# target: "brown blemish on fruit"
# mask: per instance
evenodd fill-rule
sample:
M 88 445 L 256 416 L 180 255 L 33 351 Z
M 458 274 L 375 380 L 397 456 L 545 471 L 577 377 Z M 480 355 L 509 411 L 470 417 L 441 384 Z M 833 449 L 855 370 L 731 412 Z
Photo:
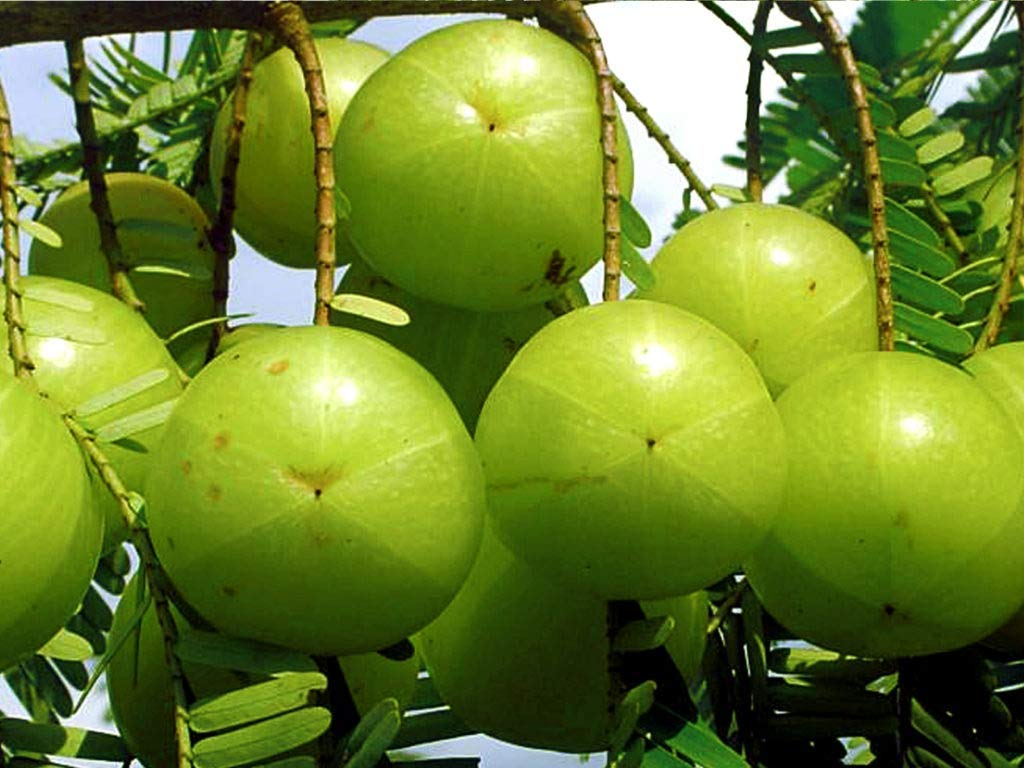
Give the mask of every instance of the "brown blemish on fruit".
M 230 597 L 235 597 L 237 594 L 237 588 L 230 586 L 226 585 L 221 587 L 221 591 L 225 596 Z
M 220 450 L 225 448 L 229 443 L 230 437 L 228 432 L 220 432 L 214 436 L 213 443 L 215 450 Z
M 810 293 L 814 293 L 816 289 L 817 285 L 815 280 L 811 280 L 808 286 L 808 290 Z
M 219 501 L 222 497 L 222 491 L 221 487 L 215 484 L 211 484 L 208 488 L 206 494 L 209 499 L 214 502 Z
M 187 476 L 191 473 L 192 469 L 192 463 L 188 460 L 184 460 L 181 464 L 181 470 L 183 474 Z
M 892 604 L 886 603 L 883 607 L 883 611 L 887 617 L 891 617 L 895 615 L 897 609 Z
M 653 451 L 657 444 L 657 439 L 651 437 L 647 437 L 645 441 L 647 448 L 649 453 Z
M 575 270 L 575 266 L 571 266 L 566 270 L 566 260 L 561 254 L 559 249 L 554 249 L 549 260 L 544 277 L 545 281 L 558 287 L 563 286 L 569 282 L 573 273 Z
M 491 122 L 488 126 L 488 132 L 492 133 L 496 130 L 496 126 L 497 127 L 495 123 Z
M 751 341 L 747 347 L 748 354 L 753 354 L 757 349 L 760 343 L 760 338 L 756 338 Z
M 519 346 L 515 340 L 509 337 L 503 337 L 502 342 L 503 347 L 508 353 L 513 354 L 518 350 Z
M 278 375 L 287 370 L 290 364 L 289 360 L 283 359 L 275 362 L 269 365 L 266 370 L 272 375 Z
M 281 474 L 285 481 L 305 491 L 312 493 L 315 500 L 320 500 L 325 490 L 344 476 L 344 471 L 340 468 L 332 467 L 306 472 L 290 466 Z
M 906 530 L 909 525 L 909 517 L 906 510 L 900 509 L 893 518 L 893 525 L 898 528 Z

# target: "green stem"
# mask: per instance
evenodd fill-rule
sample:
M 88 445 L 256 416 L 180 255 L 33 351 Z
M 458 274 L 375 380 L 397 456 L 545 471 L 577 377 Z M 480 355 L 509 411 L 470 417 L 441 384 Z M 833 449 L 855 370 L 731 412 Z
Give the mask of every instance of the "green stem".
M 929 183 L 922 186 L 923 196 L 927 209 L 940 230 L 946 242 L 954 251 L 960 266 L 968 265 L 970 256 L 964 244 L 948 216 L 938 203 L 933 190 Z
M 13 134 L 10 115 L 2 85 L 0 85 L 0 217 L 2 221 L 1 237 L 3 254 L 3 273 L 5 292 L 4 316 L 8 332 L 8 347 L 15 375 L 20 378 L 30 378 L 34 365 L 29 355 L 25 335 L 26 326 L 23 318 L 22 293 L 19 285 L 20 269 L 20 252 L 18 234 L 18 211 L 14 190 L 16 179 L 13 145 Z

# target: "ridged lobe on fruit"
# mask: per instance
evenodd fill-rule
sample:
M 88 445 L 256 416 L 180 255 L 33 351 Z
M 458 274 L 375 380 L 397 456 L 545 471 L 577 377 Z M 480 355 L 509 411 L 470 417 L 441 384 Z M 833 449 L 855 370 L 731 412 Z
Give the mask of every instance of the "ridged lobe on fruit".
M 106 668 L 107 691 L 113 718 L 130 751 L 148 768 L 172 768 L 177 765 L 174 731 L 174 705 L 173 682 L 165 657 L 163 636 L 151 600 L 140 623 L 132 624 L 139 608 L 139 577 L 137 573 L 128 583 L 115 609 L 109 643 L 121 646 Z M 410 701 L 418 670 L 418 661 L 414 658 L 401 662 L 391 661 L 375 653 L 339 659 L 357 710 L 362 713 L 384 698 L 396 697 L 403 709 Z M 197 700 L 215 696 L 263 681 L 255 676 L 185 661 L 183 668 L 189 686 Z M 180 628 L 186 626 L 183 618 L 174 610 L 173 615 Z M 122 641 L 128 631 L 133 633 Z
M 337 182 L 351 203 L 351 235 L 357 250 L 373 269 L 402 288 L 426 299 L 479 311 L 505 311 L 543 303 L 586 272 L 600 258 L 603 248 L 603 197 L 600 125 L 594 71 L 582 53 L 550 32 L 513 21 L 486 20 L 453 25 L 424 36 L 393 57 L 369 78 L 350 104 L 335 141 Z M 632 162 L 627 133 L 619 122 L 619 191 L 628 197 L 632 189 Z
M 184 596 L 215 625 L 236 634 L 322 655 L 341 655 L 375 650 L 397 642 L 432 620 L 452 598 L 470 568 L 479 544 L 484 510 L 483 481 L 478 459 L 457 412 L 434 379 L 414 361 L 375 338 L 349 329 L 306 327 L 272 330 L 219 356 L 193 380 L 171 418 L 159 447 L 146 485 L 147 513 L 157 555 Z
M 29 656 L 51 638 L 74 613 L 88 587 L 99 558 L 103 524 L 102 514 L 95 508 L 83 459 L 74 439 L 61 422 L 56 411 L 45 404 L 29 385 L 5 371 L 0 377 L 0 493 L 4 501 L 0 518 L 0 653 L 0 671 Z
M 109 199 L 117 228 L 118 238 L 133 286 L 146 306 L 145 318 L 162 338 L 190 324 L 211 317 L 214 307 L 212 279 L 215 256 L 207 237 L 210 223 L 197 202 L 182 190 L 166 180 L 140 173 L 112 173 L 105 176 Z M 66 279 L 109 293 L 111 285 L 107 261 L 101 249 L 98 225 L 91 209 L 88 181 L 82 181 L 68 188 L 44 212 L 40 221 L 62 235 L 63 246 L 57 249 L 34 238 L 29 254 L 29 273 Z M 188 278 L 172 274 L 135 272 L 133 268 L 152 263 L 167 266 L 195 267 L 200 271 Z
M 946 651 L 978 640 L 1012 615 L 1024 593 L 1024 555 L 1017 544 L 1024 533 L 1024 468 L 1020 463 L 1022 440 L 994 400 L 967 375 L 950 366 L 916 354 L 887 352 L 852 355 L 822 367 L 793 384 L 778 402 L 788 438 L 789 474 L 781 513 L 763 546 L 744 564 L 751 584 L 771 614 L 799 637 L 835 650 L 862 656 L 907 656 Z
M 637 300 L 581 308 L 547 325 L 525 345 L 493 389 L 482 411 L 475 437 L 487 476 L 489 508 L 496 532 L 519 557 L 607 599 L 650 599 L 695 591 L 729 574 L 765 535 L 780 501 L 784 474 L 782 425 L 756 368 L 731 339 L 701 319 L 669 305 Z
M 861 251 L 844 233 L 819 218 L 789 206 L 748 203 L 710 212 L 684 226 L 662 248 L 651 263 L 657 279 L 653 288 L 635 293 L 637 297 L 667 302 L 701 316 L 731 336 L 756 362 L 774 396 L 798 377 L 830 359 L 850 353 L 874 350 L 877 345 L 876 308 L 871 269 Z
M 36 366 L 33 376 L 39 387 L 61 411 L 73 410 L 90 400 L 147 373 L 164 374 L 153 385 L 80 420 L 94 430 L 175 398 L 183 391 L 176 366 L 160 339 L 139 315 L 109 294 L 67 280 L 31 275 L 20 280 L 24 295 L 23 307 L 29 354 Z M 103 441 L 100 446 L 129 490 L 140 491 L 151 458 L 148 450 L 154 448 L 163 430 L 163 424 L 130 435 L 131 440 L 146 449 L 145 453 Z M 128 535 L 117 503 L 99 476 L 90 469 L 96 497 L 106 521 L 105 552 Z M 0 324 L 0 342 L 7 357 L 7 326 Z
M 247 98 L 247 119 L 241 142 L 240 161 L 236 178 L 236 207 L 234 223 L 236 230 L 258 253 L 282 265 L 298 268 L 315 267 L 315 200 L 314 153 L 308 100 L 301 71 L 291 51 L 284 47 L 256 65 Z M 389 57 L 385 51 L 366 43 L 332 37 L 314 40 L 323 72 L 332 132 L 336 135 L 346 108 L 363 81 Z M 233 91 L 220 108 L 212 135 L 209 166 L 214 190 L 219 199 L 228 129 L 233 118 Z M 345 221 L 338 220 L 337 263 L 346 264 L 354 254 L 347 242 Z
M 347 269 L 337 293 L 353 293 L 370 296 L 401 307 L 411 316 L 410 325 L 395 327 L 347 313 L 337 312 L 331 317 L 334 324 L 367 332 L 386 341 L 415 359 L 436 377 L 459 410 L 468 429 L 472 432 L 487 395 L 518 350 L 536 331 L 555 318 L 555 313 L 543 304 L 517 311 L 489 313 L 475 312 L 420 299 L 373 272 L 359 259 Z M 570 287 L 571 302 L 579 306 L 587 304 L 586 294 L 578 282 Z

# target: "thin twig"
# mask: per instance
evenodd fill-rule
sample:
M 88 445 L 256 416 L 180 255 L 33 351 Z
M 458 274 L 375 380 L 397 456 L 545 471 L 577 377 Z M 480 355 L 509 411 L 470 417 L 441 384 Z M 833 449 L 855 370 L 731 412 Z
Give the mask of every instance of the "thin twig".
M 1024 230 L 1024 94 L 1024 2 L 1013 2 L 1013 7 L 1017 18 L 1019 47 L 1022 54 L 1018 58 L 1020 73 L 1020 86 L 1019 97 L 1021 108 L 1016 132 L 1018 141 L 1017 164 L 1008 242 L 1006 247 L 999 284 L 988 313 L 985 326 L 973 350 L 975 355 L 996 343 L 1003 320 L 1008 311 L 1010 298 L 1018 273 L 1018 261 L 1022 248 L 1022 234 Z
M 753 38 L 756 44 L 750 48 L 748 78 L 746 90 L 747 98 L 746 125 L 746 163 L 748 192 L 752 201 L 761 202 L 763 195 L 763 181 L 761 173 L 761 140 L 760 125 L 761 79 L 764 66 L 763 59 L 756 49 L 763 46 L 763 41 L 773 0 L 761 0 L 754 18 L 753 29 Z
M 876 137 L 866 93 L 850 46 L 839 24 L 825 0 L 808 0 L 820 18 L 822 29 L 830 43 L 829 50 L 844 77 L 855 110 L 857 131 L 860 139 L 866 194 L 870 213 L 876 287 L 879 348 L 885 352 L 894 349 L 894 320 L 889 257 L 889 244 L 886 225 L 883 183 Z
M 3 274 L 5 291 L 4 318 L 7 326 L 9 354 L 13 362 L 13 373 L 20 378 L 29 378 L 35 367 L 28 352 L 25 336 L 25 323 L 23 318 L 22 293 L 19 285 L 20 269 L 20 251 L 18 233 L 18 211 L 15 195 L 16 176 L 13 145 L 13 133 L 10 115 L 2 85 L 0 85 L 0 215 L 2 226 Z
M 655 121 L 650 115 L 648 110 L 644 107 L 621 79 L 612 74 L 612 82 L 615 91 L 623 101 L 628 111 L 634 114 L 645 128 L 649 136 L 663 149 L 669 162 L 680 170 L 689 185 L 697 194 L 708 210 L 715 210 L 718 206 L 710 191 L 693 170 L 691 164 L 671 142 L 669 136 Z
M 330 304 L 334 294 L 336 257 L 335 252 L 335 232 L 336 218 L 334 194 L 335 184 L 333 157 L 333 138 L 323 73 L 308 22 L 300 6 L 291 2 L 273 3 L 267 13 L 268 25 L 281 41 L 292 50 L 303 72 L 306 92 L 309 100 L 314 148 L 314 173 L 317 189 L 315 209 L 317 227 L 315 242 L 316 267 L 314 324 L 325 326 L 330 322 Z
M 174 730 L 178 757 L 177 768 L 191 768 L 191 747 L 187 713 L 188 701 L 183 670 L 175 651 L 178 634 L 177 626 L 171 612 L 168 597 L 169 580 L 160 565 L 146 529 L 140 520 L 132 501 L 132 497 L 91 433 L 75 420 L 72 415 L 66 413 L 63 417 L 65 425 L 78 442 L 109 491 L 116 501 L 139 557 L 146 581 L 152 595 L 154 608 L 164 639 L 165 658 L 172 677 L 175 706 Z
M 749 582 L 745 579 L 734 587 L 725 600 L 717 609 L 708 624 L 706 630 L 706 634 L 710 635 L 717 631 L 723 622 L 740 602 L 749 587 Z
M 262 45 L 262 34 L 254 30 L 248 36 L 232 100 L 232 120 L 229 126 L 226 141 L 224 163 L 220 180 L 221 190 L 220 203 L 216 219 L 209 232 L 209 239 L 215 254 L 213 289 L 214 307 L 214 317 L 226 317 L 230 278 L 230 261 L 234 254 L 233 221 L 236 205 L 236 179 L 241 150 L 241 140 L 246 120 L 247 97 L 253 74 L 255 51 Z M 212 359 L 227 328 L 226 319 L 214 325 L 207 352 L 207 361 Z
M 76 128 L 81 141 L 84 169 L 88 177 L 90 192 L 90 205 L 98 224 L 101 249 L 106 258 L 113 295 L 140 313 L 146 308 L 135 292 L 128 275 L 128 268 L 123 251 L 119 242 L 104 175 L 101 145 L 97 137 L 95 121 L 91 106 L 89 86 L 89 73 L 85 58 L 84 47 L 80 37 L 65 42 L 76 121 Z
M 948 216 L 938 203 L 935 196 L 934 191 L 930 185 L 926 184 L 922 186 L 923 198 L 929 213 L 939 228 L 946 242 L 954 250 L 960 266 L 966 266 L 969 262 L 969 254 L 963 242 Z
M 544 0 L 542 7 L 544 16 L 566 31 L 569 38 L 588 58 L 595 72 L 597 81 L 597 97 L 601 121 L 601 143 L 603 158 L 602 176 L 604 207 L 603 215 L 604 231 L 604 243 L 603 254 L 604 272 L 603 301 L 617 301 L 620 295 L 621 255 L 620 189 L 618 176 L 617 119 L 614 97 L 613 78 L 601 39 L 581 0 Z

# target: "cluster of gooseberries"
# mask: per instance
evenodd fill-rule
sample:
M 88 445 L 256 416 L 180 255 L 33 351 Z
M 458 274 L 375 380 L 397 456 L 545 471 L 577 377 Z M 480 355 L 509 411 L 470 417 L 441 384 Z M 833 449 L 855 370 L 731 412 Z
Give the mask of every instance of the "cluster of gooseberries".
M 191 606 L 221 632 L 351 661 L 350 686 L 368 678 L 368 699 L 407 689 L 411 673 L 359 668 L 354 659 L 412 636 L 443 698 L 472 727 L 518 743 L 580 752 L 606 748 L 610 731 L 607 602 L 631 599 L 677 622 L 671 651 L 685 677 L 695 675 L 707 618 L 706 587 L 742 569 L 767 610 L 797 635 L 824 646 L 869 657 L 940 652 L 979 640 L 1008 620 L 1024 598 L 1024 557 L 1014 543 L 1024 526 L 1024 469 L 1020 465 L 1024 404 L 1011 382 L 1024 373 L 1020 350 L 1006 345 L 971 361 L 969 374 L 922 355 L 877 352 L 872 268 L 856 245 L 829 224 L 786 206 L 744 204 L 706 214 L 681 229 L 654 258 L 655 284 L 624 301 L 580 307 L 556 317 L 552 300 L 585 305 L 577 280 L 602 252 L 602 159 L 593 70 L 582 54 L 550 32 L 511 21 L 483 21 L 436 31 L 389 59 L 375 48 L 334 38 L 317 43 L 328 86 L 338 184 L 347 201 L 337 256 L 352 263 L 340 288 L 398 304 L 413 318 L 404 329 L 339 315 L 335 326 L 234 330 L 206 364 L 207 335 L 186 336 L 168 350 L 158 337 L 212 315 L 213 258 L 205 213 L 182 192 L 158 179 L 129 173 L 107 177 L 121 243 L 150 324 L 104 292 L 108 277 L 84 184 L 70 188 L 42 216 L 65 239 L 62 249 L 35 243 L 23 287 L 29 350 L 44 403 L 14 377 L 3 378 L 2 450 L 21 457 L 4 483 L 9 512 L 0 525 L 0 560 L 6 573 L 0 606 L 0 667 L 32 653 L 61 627 L 85 590 L 98 558 L 125 536 L 116 507 L 55 416 L 71 411 L 94 431 L 126 485 L 143 493 L 152 543 L 173 584 Z M 313 266 L 312 147 L 300 72 L 284 50 L 260 62 L 254 75 L 237 179 L 237 231 L 267 257 L 287 266 Z M 171 734 L 146 728 L 173 708 L 155 619 L 146 616 L 138 640 L 108 670 L 114 714 L 134 750 L 151 766 L 169 761 Z M 231 106 L 228 100 L 212 137 L 210 176 L 220 178 Z M 187 672 L 197 692 L 216 693 L 238 683 L 199 668 Z M 25 540 L 44 536 L 59 557 L 19 561 Z M 621 193 L 633 189 L 629 146 L 623 137 L 618 167 Z M 41 489 L 32 456 L 64 481 Z M 113 633 L 126 632 L 129 618 L 119 610 Z

